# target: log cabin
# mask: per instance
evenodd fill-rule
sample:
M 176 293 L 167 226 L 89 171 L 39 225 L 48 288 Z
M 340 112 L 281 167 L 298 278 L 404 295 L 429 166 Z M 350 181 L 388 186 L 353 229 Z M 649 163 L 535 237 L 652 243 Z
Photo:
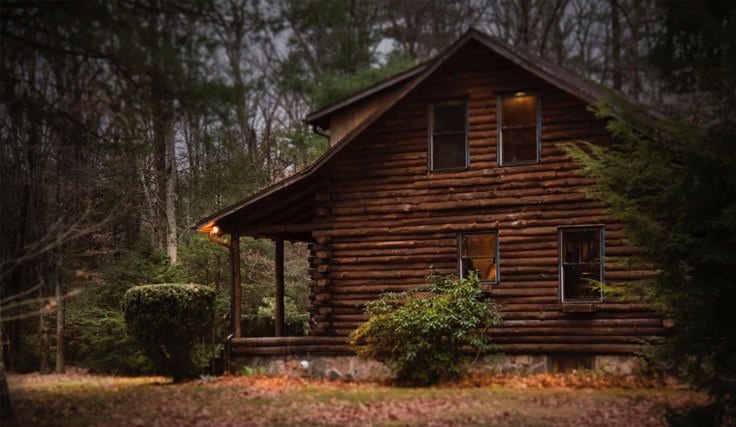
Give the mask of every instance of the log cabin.
M 588 365 L 598 356 L 628 357 L 636 353 L 644 341 L 668 334 L 662 318 L 639 303 L 615 299 L 587 286 L 591 279 L 609 284 L 651 276 L 654 271 L 631 271 L 605 261 L 607 257 L 625 257 L 637 251 L 625 242 L 621 224 L 606 213 L 606 205 L 585 195 L 592 183 L 558 145 L 563 142 L 583 140 L 601 144 L 613 143 L 605 121 L 596 117 L 588 107 L 607 95 L 607 90 L 556 65 L 518 51 L 481 32 L 472 29 L 435 58 L 308 115 L 305 119 L 316 131 L 329 136 L 329 149 L 309 167 L 235 204 L 198 221 L 197 229 L 208 234 L 230 234 L 232 318 L 240 319 L 240 235 L 276 241 L 276 338 L 242 338 L 239 321 L 233 322 L 228 351 L 232 357 L 266 356 L 351 355 L 346 337 L 367 318 L 363 307 L 383 293 L 421 287 L 429 273 L 466 275 L 473 269 L 480 276 L 483 292 L 501 305 L 505 326 L 490 332 L 504 354 L 544 357 L 546 370 L 572 363 Z M 310 332 L 308 337 L 283 337 L 283 241 L 309 242 L 310 275 Z

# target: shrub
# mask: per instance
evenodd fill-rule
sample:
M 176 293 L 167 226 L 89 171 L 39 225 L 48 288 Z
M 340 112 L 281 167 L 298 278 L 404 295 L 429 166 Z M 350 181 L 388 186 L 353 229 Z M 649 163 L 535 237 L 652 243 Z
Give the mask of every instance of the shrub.
M 192 359 L 192 355 L 195 344 L 211 334 L 214 311 L 215 292 L 212 288 L 189 284 L 164 284 L 133 287 L 127 291 L 123 300 L 123 306 L 126 324 L 129 332 L 142 346 L 145 353 L 162 373 L 173 376 L 175 383 L 193 377 L 196 373 L 196 367 Z
M 361 346 L 357 349 L 359 357 L 379 359 L 387 363 L 399 382 L 423 385 L 435 383 L 442 380 L 459 378 L 472 355 L 471 350 L 479 354 L 493 351 L 496 347 L 491 343 L 486 329 L 501 325 L 501 318 L 493 301 L 483 300 L 477 276 L 466 278 L 430 276 L 428 289 L 431 293 L 427 297 L 411 292 L 385 294 L 380 300 L 371 303 L 366 307 L 371 319 L 351 334 L 351 344 Z

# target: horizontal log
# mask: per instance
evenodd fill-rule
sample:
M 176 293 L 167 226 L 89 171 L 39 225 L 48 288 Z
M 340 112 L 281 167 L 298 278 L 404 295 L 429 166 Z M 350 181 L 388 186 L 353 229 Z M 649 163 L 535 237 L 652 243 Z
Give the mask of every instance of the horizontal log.
M 492 209 L 479 209 L 451 210 L 438 212 L 426 211 L 375 214 L 364 214 L 349 216 L 335 216 L 330 219 L 331 223 L 346 222 L 352 224 L 362 221 L 387 222 L 397 220 L 405 220 L 407 225 L 412 225 L 409 220 L 433 218 L 443 218 L 445 222 L 478 222 L 478 219 L 502 222 L 529 219 L 551 219 L 556 217 L 568 215 L 572 212 L 578 211 L 585 212 L 599 208 L 591 207 L 591 201 L 581 203 L 571 203 L 549 204 L 542 206 L 526 206 L 518 210 L 510 211 L 504 208 Z M 405 233 L 400 236 L 389 234 L 356 237 L 352 236 L 336 236 L 336 243 L 363 242 L 376 242 L 398 240 L 426 240 L 452 237 L 443 232 Z M 616 226 L 617 222 L 605 222 L 611 227 Z M 595 212 L 602 212 L 602 210 L 595 210 Z
M 581 327 L 594 326 L 622 326 L 645 327 L 662 327 L 662 319 L 649 319 L 645 318 L 643 319 L 574 319 L 558 320 L 532 321 L 522 320 L 508 321 L 504 322 L 506 326 L 514 328 L 529 327 L 538 327 L 565 326 L 572 327 L 577 326 Z
M 641 345 L 647 341 L 647 337 L 643 336 L 611 335 L 600 336 L 594 335 L 573 336 L 565 335 L 543 335 L 541 336 L 501 336 L 492 338 L 492 342 L 503 344 L 525 344 L 538 343 L 561 344 L 592 344 L 596 343 L 609 344 L 632 344 Z
M 635 354 L 641 350 L 641 346 L 632 344 L 560 344 L 537 343 L 533 344 L 501 344 L 500 351 L 506 353 L 529 353 L 533 354 L 538 353 L 576 353 L 613 354 Z
M 569 312 L 557 311 L 533 310 L 520 310 L 510 311 L 505 309 L 505 306 L 502 306 L 500 311 L 504 320 L 508 321 L 513 320 L 541 320 L 566 319 L 574 318 L 574 316 L 580 317 L 579 313 L 571 316 Z M 597 311 L 593 312 L 585 313 L 585 318 L 596 319 L 640 319 L 644 318 L 659 319 L 658 317 L 649 312 L 638 311 L 636 312 L 602 312 Z
M 254 337 L 234 338 L 230 341 L 233 346 L 253 347 L 293 346 L 311 345 L 322 344 L 345 344 L 346 342 L 345 338 L 341 337 L 323 337 L 301 336 L 295 337 Z
M 358 206 L 368 206 L 381 205 L 385 203 L 410 203 L 416 205 L 432 202 L 453 201 L 458 202 L 472 200 L 481 200 L 509 198 L 549 196 L 579 192 L 587 186 L 544 186 L 536 181 L 536 185 L 525 188 L 517 188 L 502 189 L 486 186 L 479 188 L 475 191 L 447 189 L 443 192 L 435 191 L 431 194 L 427 195 L 397 194 L 397 196 L 389 197 L 372 196 L 366 195 L 360 199 L 340 200 L 334 200 L 328 205 L 334 212 L 340 212 L 336 209 Z
M 519 289 L 513 288 L 506 289 L 502 288 L 501 289 L 492 287 L 489 293 L 492 298 L 500 297 L 531 296 L 557 296 L 557 288 L 523 288 Z
M 487 231 L 499 228 L 499 221 L 490 221 L 488 222 L 464 223 L 441 223 L 430 225 L 402 226 L 385 225 L 373 227 L 348 228 L 324 230 L 317 230 L 313 232 L 314 236 L 328 235 L 334 238 L 342 236 L 394 235 L 398 234 L 450 232 L 454 233 L 474 231 Z M 557 240 L 557 226 L 548 227 L 532 227 L 515 230 L 513 235 L 506 234 L 502 236 L 503 240 L 510 243 L 531 242 L 542 240 L 545 235 L 550 240 Z M 614 239 L 622 237 L 623 233 L 613 230 L 606 233 L 608 239 Z
M 498 188 L 507 188 L 532 187 L 548 181 L 553 181 L 559 179 L 582 179 L 576 168 L 562 170 L 536 171 L 533 177 L 526 177 L 528 182 L 524 184 L 519 183 L 515 179 L 490 172 L 484 174 L 475 172 L 473 177 L 466 173 L 461 177 L 457 178 L 439 174 L 429 179 L 403 180 L 396 182 L 390 182 L 386 180 L 374 181 L 362 180 L 358 182 L 342 181 L 338 184 L 330 189 L 333 200 L 359 199 L 351 195 L 362 193 L 364 197 L 382 197 L 381 193 L 375 196 L 371 196 L 371 192 L 392 191 L 410 191 L 414 190 L 455 191 L 465 188 L 476 188 L 484 190 L 498 186 L 508 186 Z
M 563 172 L 578 171 L 580 167 L 577 163 L 572 162 L 556 163 L 549 163 L 545 162 L 536 165 L 501 168 L 492 165 L 493 169 L 472 169 L 460 172 L 434 173 L 427 173 L 426 167 L 407 171 L 399 169 L 379 176 L 359 176 L 353 171 L 346 171 L 342 173 L 335 173 L 334 187 L 330 191 L 338 191 L 341 187 L 350 185 L 395 184 L 405 184 L 421 179 L 429 183 L 442 180 L 471 178 L 497 176 L 502 173 L 507 176 L 546 172 Z M 578 173 L 578 177 L 582 176 Z
M 340 277 L 339 274 L 343 272 L 371 272 L 388 271 L 395 274 L 395 270 L 408 271 L 419 271 L 423 272 L 425 276 L 432 270 L 449 269 L 456 270 L 458 265 L 456 257 L 442 258 L 435 257 L 434 261 L 417 263 L 415 262 L 394 262 L 389 264 L 381 262 L 364 265 L 352 263 L 335 264 L 330 273 L 334 277 Z
M 285 346 L 263 347 L 233 347 L 230 353 L 234 356 L 253 356 L 257 355 L 264 356 L 277 356 L 300 355 L 314 354 L 335 355 L 347 355 L 354 354 L 354 350 L 349 345 L 305 345 L 303 346 Z

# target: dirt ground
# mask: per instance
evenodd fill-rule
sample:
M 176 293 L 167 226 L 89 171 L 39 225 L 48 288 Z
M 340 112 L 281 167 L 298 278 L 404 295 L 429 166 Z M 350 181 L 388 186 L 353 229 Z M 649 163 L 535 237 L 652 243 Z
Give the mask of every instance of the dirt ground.
M 93 375 L 78 372 L 62 375 L 10 375 L 8 379 L 18 426 L 175 426 L 298 425 L 341 426 L 366 425 L 411 426 L 415 425 L 590 426 L 664 426 L 666 407 L 682 408 L 706 402 L 708 397 L 677 384 L 653 383 L 636 377 L 616 378 L 583 373 L 562 375 L 475 377 L 461 382 L 426 388 L 407 388 L 371 383 L 352 383 L 256 376 L 234 376 L 203 379 L 182 384 L 172 384 L 162 377 L 118 377 Z

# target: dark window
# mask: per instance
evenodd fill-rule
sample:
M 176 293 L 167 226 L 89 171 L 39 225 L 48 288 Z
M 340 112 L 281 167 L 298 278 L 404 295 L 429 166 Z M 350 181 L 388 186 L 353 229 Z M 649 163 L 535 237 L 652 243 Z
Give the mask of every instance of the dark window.
M 498 233 L 494 230 L 493 232 L 473 233 L 463 234 L 459 235 L 460 275 L 467 278 L 470 271 L 475 271 L 482 282 L 491 283 L 498 283 Z
M 498 121 L 499 135 L 499 147 L 500 165 L 529 164 L 539 162 L 539 148 L 540 144 L 539 135 L 539 98 L 535 95 L 521 92 L 513 95 L 499 97 L 499 107 L 500 113 Z
M 468 163 L 466 131 L 467 127 L 466 112 L 466 104 L 462 101 L 453 101 L 433 104 L 430 108 L 430 144 L 431 166 L 432 171 L 454 170 L 466 168 Z
M 604 229 L 601 225 L 594 227 L 566 227 L 560 229 L 560 261 L 562 292 L 563 302 L 570 301 L 600 301 L 602 297 L 602 290 L 596 285 L 603 281 L 604 235 Z

